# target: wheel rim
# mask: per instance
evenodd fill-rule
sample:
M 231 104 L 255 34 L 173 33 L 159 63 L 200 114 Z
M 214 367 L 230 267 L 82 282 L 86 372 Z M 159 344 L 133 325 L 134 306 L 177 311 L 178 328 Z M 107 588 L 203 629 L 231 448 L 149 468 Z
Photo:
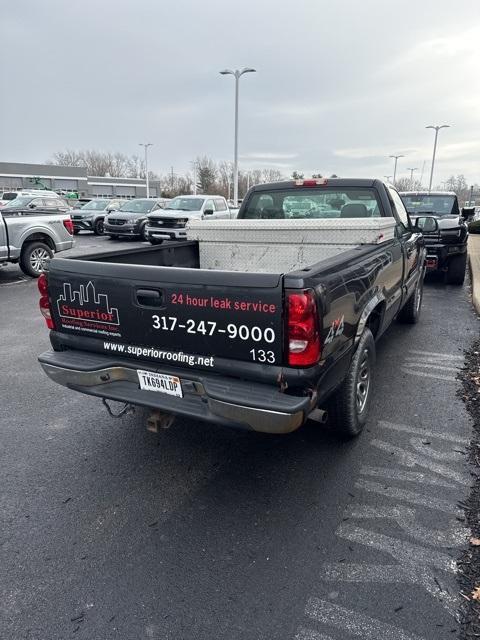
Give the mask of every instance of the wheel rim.
M 31 252 L 30 257 L 30 264 L 32 268 L 35 272 L 39 273 L 44 270 L 47 261 L 50 257 L 49 253 L 46 249 L 40 248 L 36 248 Z
M 97 225 L 97 231 L 99 234 L 103 234 L 104 232 L 104 225 L 103 221 L 98 221 L 96 227 Z
M 357 413 L 362 413 L 364 410 L 368 400 L 370 385 L 370 370 L 369 353 L 367 349 L 362 352 L 361 361 L 357 377 L 356 392 Z

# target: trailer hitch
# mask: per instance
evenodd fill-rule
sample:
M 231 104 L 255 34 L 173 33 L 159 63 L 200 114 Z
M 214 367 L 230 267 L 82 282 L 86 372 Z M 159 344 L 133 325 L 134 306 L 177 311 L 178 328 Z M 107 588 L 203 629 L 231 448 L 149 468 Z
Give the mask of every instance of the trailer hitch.
M 171 414 L 163 413 L 158 410 L 154 409 L 150 414 L 146 422 L 146 426 L 147 430 L 156 433 L 158 433 L 160 429 L 169 429 L 172 425 L 175 419 L 175 416 Z
M 115 413 L 110 406 L 105 398 L 102 398 L 102 404 L 106 407 L 107 411 L 111 417 L 116 418 L 120 418 L 129 413 L 135 413 L 135 407 L 128 403 L 124 403 L 123 408 L 119 412 Z

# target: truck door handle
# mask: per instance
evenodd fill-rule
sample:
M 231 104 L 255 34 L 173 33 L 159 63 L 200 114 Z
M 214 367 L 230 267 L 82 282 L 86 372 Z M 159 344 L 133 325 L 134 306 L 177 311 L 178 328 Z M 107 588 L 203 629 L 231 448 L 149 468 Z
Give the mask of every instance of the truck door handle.
M 163 297 L 161 292 L 157 290 L 149 289 L 138 289 L 136 292 L 136 298 L 138 303 L 143 306 L 155 307 L 159 307 L 163 306 Z

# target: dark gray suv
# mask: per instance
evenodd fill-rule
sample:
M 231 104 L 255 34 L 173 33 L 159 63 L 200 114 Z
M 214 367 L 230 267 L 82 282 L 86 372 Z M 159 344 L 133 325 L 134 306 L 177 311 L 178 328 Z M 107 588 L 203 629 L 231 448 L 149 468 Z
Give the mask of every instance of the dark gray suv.
M 97 235 L 103 235 L 104 231 L 104 218 L 110 213 L 120 208 L 126 201 L 118 199 L 99 199 L 93 199 L 72 213 L 72 219 L 74 227 L 74 233 L 81 231 L 92 231 Z
M 140 236 L 143 240 L 148 240 L 148 235 L 146 231 L 147 218 L 148 214 L 162 208 L 165 202 L 164 198 L 141 198 L 130 200 L 126 202 L 115 212 L 107 216 L 104 221 L 104 233 L 112 239 L 116 239 L 120 237 L 136 237 Z

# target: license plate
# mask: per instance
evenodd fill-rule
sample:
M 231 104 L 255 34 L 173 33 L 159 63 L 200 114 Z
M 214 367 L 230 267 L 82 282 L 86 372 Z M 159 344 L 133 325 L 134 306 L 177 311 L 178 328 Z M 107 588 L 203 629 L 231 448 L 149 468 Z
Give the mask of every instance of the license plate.
M 179 397 L 183 397 L 183 394 L 179 377 L 141 370 L 137 370 L 141 390 L 155 391 Z

